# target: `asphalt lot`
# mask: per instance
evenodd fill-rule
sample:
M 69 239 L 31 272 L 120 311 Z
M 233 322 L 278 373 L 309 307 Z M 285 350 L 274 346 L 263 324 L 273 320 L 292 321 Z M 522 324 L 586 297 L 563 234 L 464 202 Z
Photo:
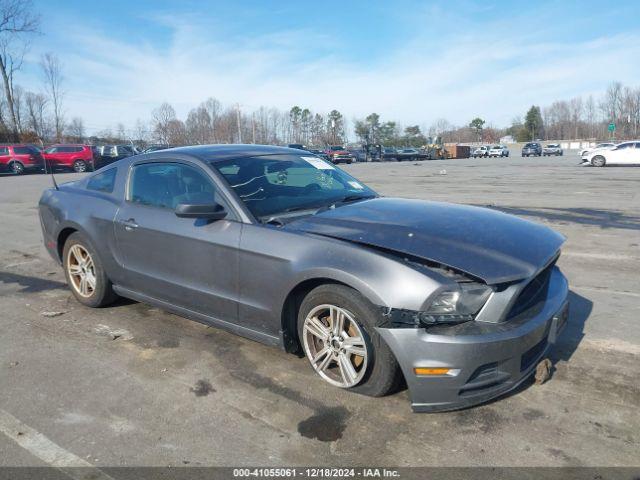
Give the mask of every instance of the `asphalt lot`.
M 406 391 L 381 399 L 364 398 L 321 383 L 302 359 L 131 301 L 111 307 L 93 311 L 76 303 L 66 288 L 62 272 L 42 248 L 37 212 L 38 195 L 51 183 L 46 175 L 0 178 L 0 466 L 45 465 L 44 447 L 97 466 L 156 465 L 223 465 L 534 466 L 638 466 L 640 455 L 640 363 L 640 168 L 581 168 L 575 155 L 556 158 L 480 159 L 351 165 L 344 168 L 383 194 L 488 206 L 546 224 L 568 237 L 559 264 L 571 282 L 571 321 L 553 355 L 555 373 L 544 385 L 526 385 L 520 392 L 479 407 L 452 413 L 412 414 Z M 76 178 L 77 174 L 58 174 L 58 181 Z

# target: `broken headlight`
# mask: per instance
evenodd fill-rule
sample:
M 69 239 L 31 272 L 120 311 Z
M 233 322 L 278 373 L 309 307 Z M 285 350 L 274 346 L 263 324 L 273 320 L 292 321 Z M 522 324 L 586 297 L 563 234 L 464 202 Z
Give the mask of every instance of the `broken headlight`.
M 457 290 L 446 290 L 437 295 L 426 310 L 420 312 L 420 321 L 425 324 L 448 323 L 460 323 L 473 320 L 475 316 L 485 304 L 493 291 L 491 287 L 483 284 L 473 282 L 459 283 Z

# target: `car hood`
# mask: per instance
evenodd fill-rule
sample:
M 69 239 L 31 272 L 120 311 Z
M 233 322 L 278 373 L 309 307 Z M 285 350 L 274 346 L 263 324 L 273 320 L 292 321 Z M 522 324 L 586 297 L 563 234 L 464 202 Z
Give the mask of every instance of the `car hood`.
M 316 234 L 388 250 L 442 264 L 469 274 L 491 284 L 514 281 L 532 276 L 556 256 L 564 240 L 563 236 L 544 226 L 490 209 L 438 202 L 388 198 L 375 198 L 327 210 L 311 216 L 302 217 L 287 224 L 285 228 Z

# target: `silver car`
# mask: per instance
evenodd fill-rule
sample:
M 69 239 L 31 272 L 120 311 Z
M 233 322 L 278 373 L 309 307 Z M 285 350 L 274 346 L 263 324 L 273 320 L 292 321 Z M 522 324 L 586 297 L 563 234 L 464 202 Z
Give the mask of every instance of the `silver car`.
M 547 144 L 542 150 L 542 155 L 545 156 L 550 156 L 552 155 L 557 156 L 562 156 L 563 154 L 563 150 L 559 144 Z
M 80 179 L 43 192 L 39 211 L 46 249 L 63 267 L 70 290 L 79 302 L 90 307 L 104 307 L 121 295 L 294 353 L 302 352 L 320 380 L 342 389 L 378 397 L 395 391 L 406 380 L 414 411 L 450 410 L 477 404 L 512 390 L 529 377 L 559 335 L 568 317 L 568 283 L 556 265 L 564 238 L 547 227 L 488 209 L 436 202 L 381 197 L 370 188 L 327 161 L 303 151 L 281 147 L 246 145 L 180 147 L 126 158 Z

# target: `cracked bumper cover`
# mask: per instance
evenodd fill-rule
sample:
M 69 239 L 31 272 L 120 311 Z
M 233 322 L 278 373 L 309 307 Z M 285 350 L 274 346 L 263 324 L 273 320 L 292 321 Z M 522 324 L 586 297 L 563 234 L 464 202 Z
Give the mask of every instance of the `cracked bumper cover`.
M 559 334 L 565 326 L 568 315 L 568 283 L 558 268 L 554 267 L 550 280 L 547 298 L 541 310 L 523 322 L 483 323 L 480 329 L 471 330 L 471 334 L 448 331 L 445 327 L 436 333 L 424 328 L 381 328 L 377 329 L 392 350 L 404 374 L 409 390 L 413 410 L 417 412 L 433 412 L 459 409 L 485 402 L 514 389 L 533 373 L 538 362 L 556 341 Z M 416 376 L 413 370 L 417 367 L 443 367 L 451 369 L 456 375 L 428 376 Z

